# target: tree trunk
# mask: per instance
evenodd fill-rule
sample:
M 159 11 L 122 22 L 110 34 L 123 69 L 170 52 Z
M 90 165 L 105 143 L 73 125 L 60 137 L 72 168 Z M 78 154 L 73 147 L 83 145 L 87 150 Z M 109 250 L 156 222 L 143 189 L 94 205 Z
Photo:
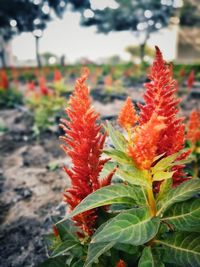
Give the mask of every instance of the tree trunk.
M 41 38 L 36 36 L 35 38 L 36 44 L 36 57 L 38 68 L 41 68 L 42 67 L 39 51 L 39 39 Z
M 146 42 L 145 42 L 141 44 L 140 45 L 140 58 L 142 64 L 144 62 L 145 50 Z
M 0 54 L 1 64 L 4 69 L 6 66 L 5 53 L 4 49 L 2 48 L 1 52 L 0 50 Z

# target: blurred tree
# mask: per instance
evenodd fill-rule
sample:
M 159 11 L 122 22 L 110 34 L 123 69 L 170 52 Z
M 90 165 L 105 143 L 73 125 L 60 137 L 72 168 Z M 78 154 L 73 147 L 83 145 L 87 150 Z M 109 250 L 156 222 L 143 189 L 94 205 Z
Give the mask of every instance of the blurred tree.
M 200 4 L 199 0 L 184 0 L 184 4 L 180 10 L 180 25 L 183 26 L 194 27 L 192 26 L 200 27 Z
M 178 0 L 133 0 L 110 0 L 106 6 L 97 6 L 97 0 L 90 0 L 91 5 L 90 8 L 84 11 L 82 17 L 81 24 L 85 26 L 89 26 L 96 25 L 98 32 L 104 33 L 108 33 L 112 31 L 121 31 L 130 30 L 136 34 L 140 40 L 140 57 L 143 62 L 145 50 L 145 46 L 149 38 L 151 33 L 158 31 L 162 28 L 167 26 L 170 21 L 170 17 L 174 14 L 174 10 L 177 6 Z
M 125 51 L 129 53 L 130 54 L 133 61 L 137 58 L 140 58 L 141 55 L 140 46 L 136 45 L 131 45 L 127 47 L 126 47 Z M 144 49 L 144 53 L 146 57 L 147 55 L 149 58 L 153 58 L 154 54 L 154 50 L 150 47 L 146 45 Z
M 5 65 L 4 54 L 4 46 L 7 41 L 13 37 L 13 35 L 18 34 L 22 32 L 32 32 L 35 38 L 36 42 L 36 53 L 37 61 L 39 66 L 41 65 L 39 53 L 39 40 L 42 35 L 42 31 L 46 28 L 47 24 L 52 18 L 53 12 L 59 17 L 61 17 L 67 5 L 70 4 L 73 11 L 80 10 L 89 6 L 89 0 L 10 0 L 12 1 L 4 0 L 0 0 L 0 41 L 0 52 L 2 63 L 2 65 Z
M 42 59 L 43 60 L 45 65 L 56 64 L 58 60 L 58 57 L 54 54 L 50 52 L 46 52 L 44 53 L 43 53 L 40 55 Z

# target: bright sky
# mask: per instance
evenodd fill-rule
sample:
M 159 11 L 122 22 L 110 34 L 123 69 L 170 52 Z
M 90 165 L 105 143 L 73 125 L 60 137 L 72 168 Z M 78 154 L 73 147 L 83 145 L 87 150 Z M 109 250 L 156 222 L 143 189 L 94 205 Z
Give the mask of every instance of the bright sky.
M 95 27 L 81 27 L 79 24 L 80 14 L 76 13 L 66 12 L 62 20 L 56 19 L 49 23 L 40 42 L 40 53 L 47 52 L 51 52 L 59 56 L 66 55 L 66 60 L 72 62 L 76 61 L 78 59 L 86 57 L 92 60 L 96 60 L 114 55 L 118 55 L 125 59 L 129 59 L 129 55 L 123 50 L 129 45 L 138 43 L 138 39 L 130 32 L 114 32 L 107 35 L 101 34 L 97 34 Z M 12 49 L 13 53 L 19 60 L 34 59 L 35 57 L 35 44 L 34 37 L 28 32 L 14 38 L 12 42 Z M 174 59 L 175 55 L 176 39 L 176 34 L 167 30 L 163 30 L 159 32 L 161 33 L 153 34 L 149 42 L 150 46 L 158 45 L 163 52 L 165 59 L 168 60 Z

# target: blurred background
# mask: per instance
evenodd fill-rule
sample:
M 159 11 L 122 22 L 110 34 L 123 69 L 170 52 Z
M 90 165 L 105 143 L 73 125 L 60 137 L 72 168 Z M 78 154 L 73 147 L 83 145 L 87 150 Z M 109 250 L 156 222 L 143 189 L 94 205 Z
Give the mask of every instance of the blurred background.
M 186 131 L 188 131 L 189 119 L 192 110 L 195 109 L 195 114 L 199 114 L 200 102 L 200 0 L 8 0 L 0 0 L 0 211 L 0 267 L 35 267 L 48 257 L 42 235 L 52 231 L 52 223 L 50 215 L 63 216 L 66 211 L 66 205 L 61 201 L 64 190 L 69 184 L 69 180 L 61 169 L 63 165 L 71 166 L 70 160 L 60 149 L 59 135 L 63 134 L 59 126 L 60 118 L 66 118 L 64 108 L 66 108 L 76 80 L 80 75 L 83 66 L 87 66 L 90 72 L 87 82 L 89 87 L 93 106 L 99 114 L 102 122 L 109 120 L 116 126 L 117 116 L 125 100 L 129 95 L 138 112 L 138 103 L 144 103 L 143 95 L 145 91 L 143 84 L 148 81 L 149 69 L 153 61 L 155 52 L 155 45 L 159 46 L 166 61 L 172 66 L 173 75 L 177 82 L 176 95 L 182 100 L 179 106 L 181 116 L 185 118 Z
M 191 63 L 198 62 L 200 58 L 199 52 L 200 48 L 199 30 L 200 18 L 200 0 L 143 0 L 139 1 L 91 0 L 32 0 L 28 1 L 20 0 L 10 0 L 12 1 L 0 0 L 0 46 L 1 66 L 25 66 L 50 65 L 62 63 L 66 63 L 70 64 L 80 62 L 89 61 L 99 63 L 105 62 L 117 56 L 119 61 L 130 60 L 131 52 L 130 46 L 134 46 L 137 51 L 138 57 L 133 60 L 137 63 L 141 60 L 149 61 L 149 55 L 145 52 L 145 48 L 152 48 L 157 44 L 162 50 L 164 55 L 167 60 L 175 60 L 182 63 Z

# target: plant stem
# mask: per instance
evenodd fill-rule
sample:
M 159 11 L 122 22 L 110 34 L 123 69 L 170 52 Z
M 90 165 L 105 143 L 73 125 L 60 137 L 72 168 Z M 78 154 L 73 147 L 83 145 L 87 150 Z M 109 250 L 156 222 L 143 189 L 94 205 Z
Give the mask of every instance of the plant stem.
M 153 188 L 149 188 L 147 189 L 148 201 L 150 209 L 150 212 L 152 216 L 155 216 L 156 214 L 156 204 L 153 192 Z
M 151 185 L 151 188 L 148 188 L 147 191 L 148 203 L 150 208 L 150 212 L 151 216 L 155 216 L 157 211 L 156 208 L 156 204 L 153 192 L 153 186 L 152 179 L 152 175 L 149 173 L 148 179 Z
M 193 176 L 193 178 L 197 178 L 198 176 L 198 167 L 199 169 L 198 163 L 196 160 L 194 163 Z

